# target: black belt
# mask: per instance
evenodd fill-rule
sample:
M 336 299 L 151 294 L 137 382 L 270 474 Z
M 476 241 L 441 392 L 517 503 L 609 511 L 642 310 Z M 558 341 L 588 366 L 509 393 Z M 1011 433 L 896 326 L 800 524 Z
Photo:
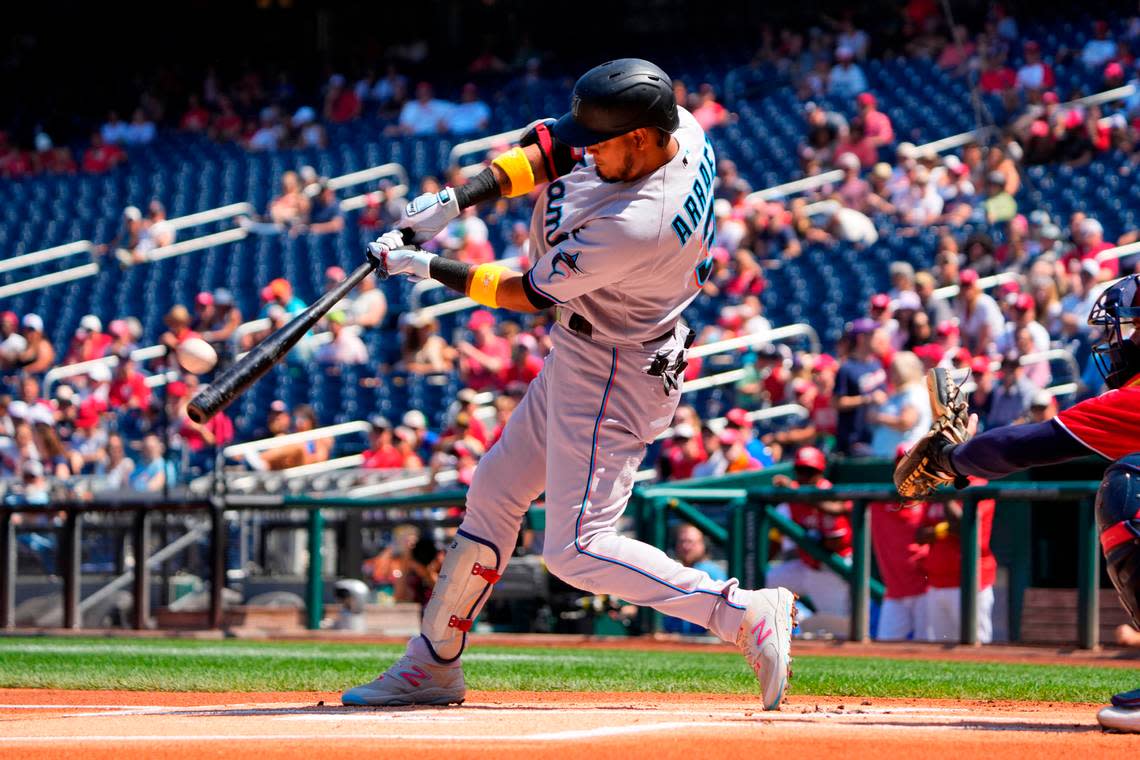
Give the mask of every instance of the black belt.
M 593 326 L 587 319 L 576 313 L 571 312 L 569 317 L 564 326 L 583 337 L 592 338 L 593 330 Z M 675 328 L 671 328 L 660 335 L 643 342 L 642 345 L 648 347 L 652 344 L 660 342 L 667 339 L 673 335 Z M 685 341 L 685 348 L 689 348 L 695 338 L 695 332 L 689 328 L 685 328 L 689 331 Z

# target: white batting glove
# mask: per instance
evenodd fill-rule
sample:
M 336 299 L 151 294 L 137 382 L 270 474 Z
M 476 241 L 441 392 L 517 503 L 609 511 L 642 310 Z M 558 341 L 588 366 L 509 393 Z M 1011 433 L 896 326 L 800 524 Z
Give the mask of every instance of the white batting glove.
M 384 280 L 393 275 L 406 275 L 415 280 L 429 279 L 430 275 L 430 262 L 437 255 L 414 247 L 407 247 L 400 230 L 393 230 L 383 235 L 374 242 L 367 244 L 366 255 L 375 267 L 378 275 Z
M 422 243 L 435 237 L 453 220 L 459 216 L 460 211 L 454 189 L 450 187 L 446 187 L 438 193 L 424 193 L 407 204 L 396 228 L 409 229 L 414 233 L 413 242 Z

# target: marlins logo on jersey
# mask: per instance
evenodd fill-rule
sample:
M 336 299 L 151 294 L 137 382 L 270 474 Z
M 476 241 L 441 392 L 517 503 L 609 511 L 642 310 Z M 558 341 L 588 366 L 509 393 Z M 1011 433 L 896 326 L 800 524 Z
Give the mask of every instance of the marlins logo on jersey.
M 580 274 L 584 272 L 577 264 L 580 252 L 571 253 L 565 250 L 558 250 L 551 262 L 551 270 L 548 280 L 552 281 L 556 277 L 560 277 L 565 278 L 570 276 L 571 272 Z

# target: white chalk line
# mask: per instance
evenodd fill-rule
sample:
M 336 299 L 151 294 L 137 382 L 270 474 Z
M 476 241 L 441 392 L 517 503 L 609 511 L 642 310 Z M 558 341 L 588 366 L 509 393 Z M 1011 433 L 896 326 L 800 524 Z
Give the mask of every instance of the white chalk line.
M 111 735 L 0 737 L 0 744 L 48 743 L 66 741 L 73 744 L 119 742 L 162 742 L 265 741 L 299 741 L 394 740 L 432 742 L 452 741 L 475 742 L 511 742 L 515 743 L 568 741 L 622 736 L 697 728 L 723 728 L 724 724 L 717 722 L 664 722 L 645 725 L 610 727 L 529 734 L 441 734 L 434 732 L 427 734 L 385 734 L 367 733 L 351 734 L 339 733 L 326 736 L 310 734 L 224 735 Z
M 359 650 L 346 648 L 334 652 L 297 647 L 256 648 L 244 646 L 228 646 L 210 645 L 190 647 L 158 646 L 144 646 L 129 644 L 99 644 L 81 645 L 62 643 L 23 643 L 10 645 L 0 644 L 0 653 L 43 654 L 65 654 L 88 655 L 92 654 L 151 655 L 227 658 L 270 658 L 332 661 L 351 660 L 380 660 L 385 656 L 370 650 L 363 644 Z M 527 662 L 556 663 L 574 662 L 589 663 L 597 662 L 597 657 L 584 654 L 564 654 L 552 651 L 547 653 L 529 654 L 503 652 L 477 651 L 463 655 L 463 662 Z

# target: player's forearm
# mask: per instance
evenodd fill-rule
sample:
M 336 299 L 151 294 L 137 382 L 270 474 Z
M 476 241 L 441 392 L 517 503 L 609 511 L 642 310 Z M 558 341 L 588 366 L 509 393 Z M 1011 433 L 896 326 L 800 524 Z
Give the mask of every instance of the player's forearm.
M 959 475 L 992 478 L 1001 477 L 1030 467 L 1054 464 L 1094 453 L 1072 437 L 1057 421 L 1051 421 L 1021 425 L 1004 426 L 987 431 L 953 448 L 950 457 L 953 466 Z
M 541 306 L 532 302 L 523 285 L 524 277 L 521 273 L 510 270 L 498 264 L 473 265 L 436 256 L 430 260 L 429 271 L 431 277 L 454 291 L 470 297 L 482 305 L 522 312 L 536 312 Z

